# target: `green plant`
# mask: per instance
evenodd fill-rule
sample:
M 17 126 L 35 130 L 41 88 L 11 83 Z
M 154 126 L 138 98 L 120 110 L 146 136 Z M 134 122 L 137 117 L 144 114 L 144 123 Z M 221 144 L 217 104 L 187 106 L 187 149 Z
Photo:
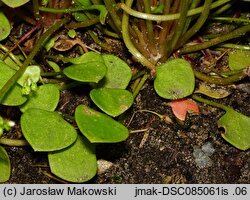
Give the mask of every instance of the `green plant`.
M 195 78 L 211 83 L 222 85 L 231 84 L 248 76 L 249 61 L 242 63 L 239 68 L 235 67 L 238 57 L 231 53 L 229 60 L 230 69 L 217 77 L 213 77 L 197 71 L 187 60 L 193 60 L 181 55 L 201 50 L 241 36 L 250 31 L 249 19 L 239 19 L 237 24 L 229 34 L 215 37 L 207 41 L 192 45 L 186 43 L 198 32 L 208 19 L 212 19 L 230 8 L 234 3 L 229 0 L 222 0 L 188 1 L 184 0 L 170 1 L 158 1 L 140 0 L 135 2 L 131 0 L 122 1 L 106 0 L 79 0 L 72 4 L 65 1 L 62 5 L 52 1 L 42 3 L 34 0 L 31 7 L 34 14 L 34 19 L 22 18 L 35 26 L 29 34 L 39 30 L 41 36 L 36 42 L 28 56 L 21 50 L 18 55 L 14 55 L 5 45 L 0 44 L 0 101 L 1 105 L 18 107 L 22 113 L 20 122 L 24 140 L 9 140 L 0 135 L 0 143 L 7 145 L 29 145 L 36 151 L 47 152 L 51 172 L 65 180 L 73 182 L 84 182 L 90 180 L 96 173 L 97 165 L 95 151 L 95 146 L 99 143 L 111 143 L 125 141 L 129 134 L 128 129 L 115 119 L 130 108 L 134 99 L 150 75 L 154 80 L 154 87 L 157 94 L 167 100 L 179 100 L 192 95 L 193 99 L 224 109 L 227 113 L 218 121 L 218 125 L 225 127 L 226 133 L 222 135 L 224 139 L 241 150 L 245 150 L 250 147 L 249 134 L 249 118 L 226 106 L 202 99 L 192 93 L 197 92 L 216 98 L 222 98 L 227 95 L 219 95 L 206 89 L 195 90 Z M 89 51 L 87 46 L 77 39 L 77 29 L 86 28 L 88 35 L 105 50 L 109 51 L 113 48 L 101 40 L 96 36 L 92 26 L 105 35 L 123 40 L 132 57 L 145 68 L 132 77 L 132 70 L 123 60 L 111 54 Z M 83 104 L 76 107 L 74 116 L 56 111 L 60 98 L 60 91 L 80 87 L 85 89 L 90 88 L 89 96 L 95 106 L 91 107 Z M 10 175 L 10 164 L 8 156 L 4 148 L 0 145 L 0 166 L 4 169 L 0 174 L 0 182 L 6 182 Z M 11 31 L 10 23 L 3 12 L 0 12 L 0 40 L 2 44 L 7 39 Z M 79 45 L 80 49 L 77 57 L 67 57 L 60 55 L 53 55 L 52 49 L 55 48 L 59 54 L 72 49 L 75 45 Z M 36 62 L 35 57 L 39 52 L 44 56 L 48 65 L 55 71 L 45 73 L 41 64 Z M 13 7 L 23 6 L 29 10 L 30 1 L 1 1 L 8 6 Z M 8 121 L 0 117 L 0 130 L 9 130 Z M 62 28 L 69 29 L 67 38 L 58 30 Z M 214 18 L 214 20 L 232 20 L 235 18 Z M 16 43 L 15 48 L 28 37 L 24 37 Z M 132 93 L 126 89 L 131 83 Z M 66 43 L 65 47 L 61 47 L 60 43 Z M 34 20 L 42 19 L 37 24 Z M 158 115 L 161 119 L 167 116 Z M 238 53 L 240 57 L 245 55 Z M 233 120 L 236 115 L 237 121 Z

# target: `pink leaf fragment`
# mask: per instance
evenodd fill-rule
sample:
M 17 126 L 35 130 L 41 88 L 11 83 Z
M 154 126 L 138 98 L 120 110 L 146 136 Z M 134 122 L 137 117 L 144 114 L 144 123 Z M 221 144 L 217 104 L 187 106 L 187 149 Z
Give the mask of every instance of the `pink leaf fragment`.
M 186 117 L 186 116 L 188 112 L 194 114 L 199 114 L 199 108 L 196 102 L 191 99 L 177 99 L 179 100 L 174 100 L 166 104 L 169 105 L 171 107 L 174 114 L 179 120 L 184 121 L 185 121 Z

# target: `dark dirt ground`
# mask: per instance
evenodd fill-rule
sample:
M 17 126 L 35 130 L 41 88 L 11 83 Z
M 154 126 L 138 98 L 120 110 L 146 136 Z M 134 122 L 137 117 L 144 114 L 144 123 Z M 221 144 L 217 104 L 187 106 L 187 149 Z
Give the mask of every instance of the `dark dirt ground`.
M 114 144 L 107 144 L 97 145 L 96 153 L 98 159 L 108 161 L 112 166 L 103 172 L 96 175 L 89 183 L 199 183 L 250 183 L 250 150 L 244 151 L 240 151 L 225 141 L 220 135 L 225 131 L 217 126 L 217 120 L 223 115 L 224 111 L 211 106 L 199 103 L 200 115 L 194 115 L 190 117 L 190 127 L 184 128 L 177 123 L 171 109 L 166 105 L 166 101 L 158 96 L 155 92 L 153 86 L 153 81 L 148 80 L 135 100 L 134 104 L 131 109 L 127 112 L 124 122 L 131 131 L 148 129 L 146 131 L 135 133 L 131 133 L 129 137 L 125 142 Z M 62 183 L 47 174 L 50 174 L 47 159 L 47 154 L 34 152 L 31 147 L 5 147 L 11 159 L 11 179 L 6 183 Z M 232 107 L 237 111 L 250 117 L 250 108 L 249 99 L 250 89 L 249 78 L 245 78 L 241 83 L 243 87 L 233 89 L 233 93 L 228 97 L 217 101 Z M 80 104 L 92 104 L 86 96 L 88 89 L 84 92 L 77 90 L 69 92 L 61 92 L 61 100 L 57 109 L 73 115 L 74 108 Z M 211 156 L 211 165 L 203 168 L 199 168 L 196 163 L 193 155 L 194 147 L 201 147 L 207 142 L 211 143 L 215 151 Z M 128 127 L 128 124 L 134 111 L 145 109 L 167 115 L 175 122 L 171 124 L 167 124 L 159 119 L 156 115 L 144 112 L 137 112 Z M 117 51 L 119 56 L 126 60 L 126 53 L 118 44 Z M 9 107 L 8 115 L 17 116 L 21 114 Z M 16 126 L 10 134 L 16 134 L 20 131 L 20 127 Z M 88 44 L 90 47 L 97 48 L 94 45 Z

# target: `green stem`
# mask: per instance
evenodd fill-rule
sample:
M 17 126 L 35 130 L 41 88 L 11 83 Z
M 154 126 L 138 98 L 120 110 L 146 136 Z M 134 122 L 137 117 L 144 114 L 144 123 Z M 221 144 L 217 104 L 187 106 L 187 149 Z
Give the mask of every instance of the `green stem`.
M 67 17 L 57 22 L 48 29 L 39 39 L 36 43 L 33 49 L 24 62 L 20 68 L 7 82 L 2 88 L 0 91 L 0 102 L 4 99 L 5 95 L 14 84 L 20 77 L 25 71 L 28 66 L 32 61 L 35 56 L 39 50 L 51 35 L 65 24 L 69 22 L 70 18 L 71 17 Z
M 175 47 L 176 49 L 184 45 L 188 39 L 190 39 L 193 35 L 197 33 L 203 25 L 207 19 L 210 11 L 210 6 L 212 2 L 212 0 L 205 0 L 204 6 L 203 7 L 204 9 L 197 21 L 181 38 L 179 42 L 178 40 L 178 45 Z
M 25 140 L 17 139 L 13 139 L 5 138 L 1 137 L 0 140 L 0 144 L 6 145 L 9 146 L 27 146 L 30 144 Z
M 55 76 L 62 75 L 64 74 L 60 72 L 43 72 L 42 71 L 41 76 L 51 77 Z
M 201 80 L 206 82 L 215 84 L 220 85 L 226 85 L 233 84 L 233 83 L 242 79 L 246 77 L 247 75 L 244 70 L 239 73 L 236 74 L 225 78 L 217 78 L 209 76 L 203 73 L 199 72 L 195 70 L 193 70 L 196 77 Z
M 16 57 L 13 53 L 9 53 L 8 56 L 10 56 L 10 57 L 18 66 L 22 66 L 22 64 Z M 8 50 L 4 45 L 0 44 L 0 49 L 2 49 L 5 53 L 9 52 L 9 48 Z M 17 70 L 19 69 L 14 69 Z
M 111 18 L 118 30 L 121 30 L 122 24 L 122 23 L 119 16 L 117 15 L 115 7 L 116 7 L 116 2 L 113 0 L 104 0 L 104 3 L 109 13 Z
M 185 48 L 180 49 L 180 53 L 183 54 L 192 52 L 200 50 L 216 45 L 225 41 L 239 37 L 245 36 L 244 35 L 244 34 L 250 31 L 250 25 L 246 25 L 234 30 L 231 32 L 226 34 L 210 40 L 205 42 L 200 43 L 200 44 L 189 46 L 183 47 Z
M 250 20 L 246 19 L 235 18 L 223 17 L 212 17 L 214 18 L 210 18 L 210 20 L 223 21 L 231 22 L 246 23 L 250 23 Z
M 220 108 L 226 111 L 227 109 L 228 111 L 228 107 L 222 104 L 211 101 L 207 99 L 205 99 L 197 95 L 194 94 L 191 96 L 193 99 L 206 104 L 219 108 Z
M 128 14 L 124 12 L 123 14 L 122 23 L 122 34 L 124 42 L 126 46 L 130 52 L 140 63 L 148 68 L 148 69 L 153 70 L 154 70 L 155 66 L 145 57 L 137 50 L 131 40 L 129 32 L 129 16 Z M 130 7 L 132 5 L 133 1 L 134 0 L 127 0 L 126 3 L 126 5 Z
M 186 33 L 188 29 L 190 24 L 194 18 L 194 16 L 189 16 L 186 20 L 185 26 L 183 30 L 183 33 Z M 191 3 L 190 9 L 194 9 L 200 4 L 200 0 L 193 0 Z
M 227 44 L 223 44 L 219 45 L 219 47 L 232 48 L 233 49 L 246 50 L 250 50 L 250 46 L 248 45 L 241 45 L 229 43 L 225 43 Z
M 169 54 L 172 53 L 175 48 L 176 45 L 179 39 L 182 34 L 182 32 L 186 22 L 188 9 L 189 7 L 189 1 L 185 0 L 182 0 L 180 4 L 180 17 L 177 23 L 177 25 L 173 33 L 174 33 L 174 35 L 169 45 L 166 56 L 168 57 Z
M 32 0 L 33 8 L 33 13 L 36 20 L 40 20 L 39 9 L 39 4 L 38 0 Z
M 139 12 L 135 10 L 131 9 L 131 7 L 126 5 L 127 4 L 121 3 L 120 6 L 125 12 L 132 16 L 142 19 L 150 20 L 155 21 L 169 21 L 179 19 L 180 15 L 180 13 L 165 15 L 158 15 L 150 14 Z M 232 1 L 230 0 L 219 0 L 210 5 L 210 9 L 213 9 L 222 5 L 226 3 Z M 187 12 L 187 16 L 190 16 L 198 14 L 202 12 L 203 11 L 203 7 L 197 7 L 199 8 L 192 9 Z
M 94 33 L 93 31 L 89 30 L 88 29 L 88 33 L 94 41 L 96 43 L 103 48 L 107 50 L 112 50 L 112 46 L 109 46 L 109 45 L 105 43 L 100 40 L 99 39 Z
M 157 55 L 156 44 L 155 36 L 154 32 L 154 28 L 152 22 L 153 21 L 146 20 L 147 33 L 148 37 L 147 36 L 148 40 L 148 47 L 149 51 L 154 55 Z M 145 9 L 145 12 L 149 14 L 151 13 L 151 8 L 150 1 L 148 0 L 143 0 L 144 5 Z
M 99 23 L 100 19 L 99 21 L 99 17 L 94 17 L 94 18 L 87 20 L 85 20 L 81 22 L 72 22 L 67 25 L 66 28 L 72 29 L 81 28 L 89 27 L 89 26 Z
M 133 97 L 135 98 L 138 94 L 141 89 L 145 83 L 149 76 L 148 72 L 147 74 L 146 72 L 143 77 L 141 79 L 137 86 L 136 85 L 135 89 L 133 93 Z

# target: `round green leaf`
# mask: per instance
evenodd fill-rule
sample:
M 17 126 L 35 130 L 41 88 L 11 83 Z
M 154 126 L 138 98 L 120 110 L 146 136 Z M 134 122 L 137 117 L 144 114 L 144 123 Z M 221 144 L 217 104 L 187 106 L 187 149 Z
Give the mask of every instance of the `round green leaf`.
M 72 65 L 64 69 L 64 71 L 63 71 L 66 76 L 74 80 L 80 81 L 83 82 L 92 82 L 97 83 L 105 76 L 106 72 L 106 66 L 101 62 L 91 62 L 87 63 L 79 64 Z
M 103 88 L 98 88 L 100 89 L 95 89 L 91 90 L 90 95 L 91 98 L 96 105 L 102 110 L 106 113 L 114 117 L 118 116 L 124 112 L 132 105 L 133 101 L 133 95 L 128 91 L 123 89 Z
M 183 98 L 189 95 L 193 92 L 195 85 L 195 79 L 193 71 L 191 66 L 188 62 L 183 59 L 174 59 L 164 64 L 160 65 L 156 68 L 156 77 L 154 83 L 154 87 L 158 95 L 164 98 L 169 99 L 178 99 Z
M 83 134 L 90 142 L 95 143 L 112 143 L 119 142 L 125 140 L 128 136 L 128 129 L 120 123 L 116 121 L 110 117 L 102 113 L 96 111 L 84 105 L 79 105 L 76 109 L 75 116 L 76 122 L 80 130 Z
M 6 151 L 1 145 L 0 148 L 0 170 L 1 168 L 0 173 L 0 182 L 5 182 L 9 180 L 11 171 L 10 160 Z
M 21 126 L 24 136 L 29 143 L 35 151 L 53 151 L 62 149 L 67 147 L 75 141 L 77 137 L 77 133 L 73 126 L 72 126 L 67 122 L 57 113 L 39 109 L 31 108 L 26 111 L 21 117 Z
M 1 13 L 0 11 L 0 41 L 1 41 L 8 37 L 9 33 L 10 35 L 11 28 L 10 24 L 7 18 L 2 11 Z
M 28 0 L 10 0 L 12 1 L 8 0 L 2 0 L 2 2 L 6 4 L 8 6 L 13 8 L 21 6 L 30 1 Z
M 27 97 L 23 95 L 22 94 L 22 89 L 18 84 L 14 84 L 14 86 L 5 94 L 1 104 L 11 106 L 15 106 L 22 105 L 27 99 Z M 0 61 L 0 75 L 1 73 L 0 80 L 0 89 L 5 85 L 10 78 L 14 75 L 16 71 L 11 68 L 6 64 L 2 61 Z
M 103 57 L 105 64 L 107 68 L 107 72 L 104 78 L 100 83 L 101 88 L 102 87 L 111 88 L 115 88 L 126 89 L 130 81 L 132 76 L 132 72 L 129 66 L 122 60 L 119 57 L 112 55 L 105 54 L 107 55 L 103 55 Z
M 56 108 L 58 104 L 60 96 L 60 94 L 59 90 L 57 86 L 53 84 L 47 84 L 38 87 L 37 91 L 33 92 L 29 97 L 28 101 L 23 105 L 20 108 L 21 111 L 24 112 L 28 109 L 31 108 L 37 108 L 49 111 L 54 111 Z
M 225 114 L 218 120 L 218 124 L 220 127 L 224 127 L 226 133 L 222 135 L 223 138 L 231 144 L 235 146 L 237 148 L 241 150 L 246 150 L 250 148 L 250 118 L 242 114 L 237 112 L 231 108 L 227 108 Z
M 250 52 L 248 51 L 238 50 L 234 50 L 236 51 L 229 52 L 229 56 L 228 60 L 229 64 L 229 68 L 232 70 L 240 70 L 245 68 L 249 66 L 250 64 Z
M 79 135 L 78 138 L 74 144 L 67 148 L 59 151 L 49 153 L 48 156 L 50 168 L 53 174 L 65 180 L 72 182 L 78 182 L 76 183 L 84 182 L 89 180 L 93 177 L 95 176 L 97 169 L 97 164 L 94 146 L 82 136 Z

